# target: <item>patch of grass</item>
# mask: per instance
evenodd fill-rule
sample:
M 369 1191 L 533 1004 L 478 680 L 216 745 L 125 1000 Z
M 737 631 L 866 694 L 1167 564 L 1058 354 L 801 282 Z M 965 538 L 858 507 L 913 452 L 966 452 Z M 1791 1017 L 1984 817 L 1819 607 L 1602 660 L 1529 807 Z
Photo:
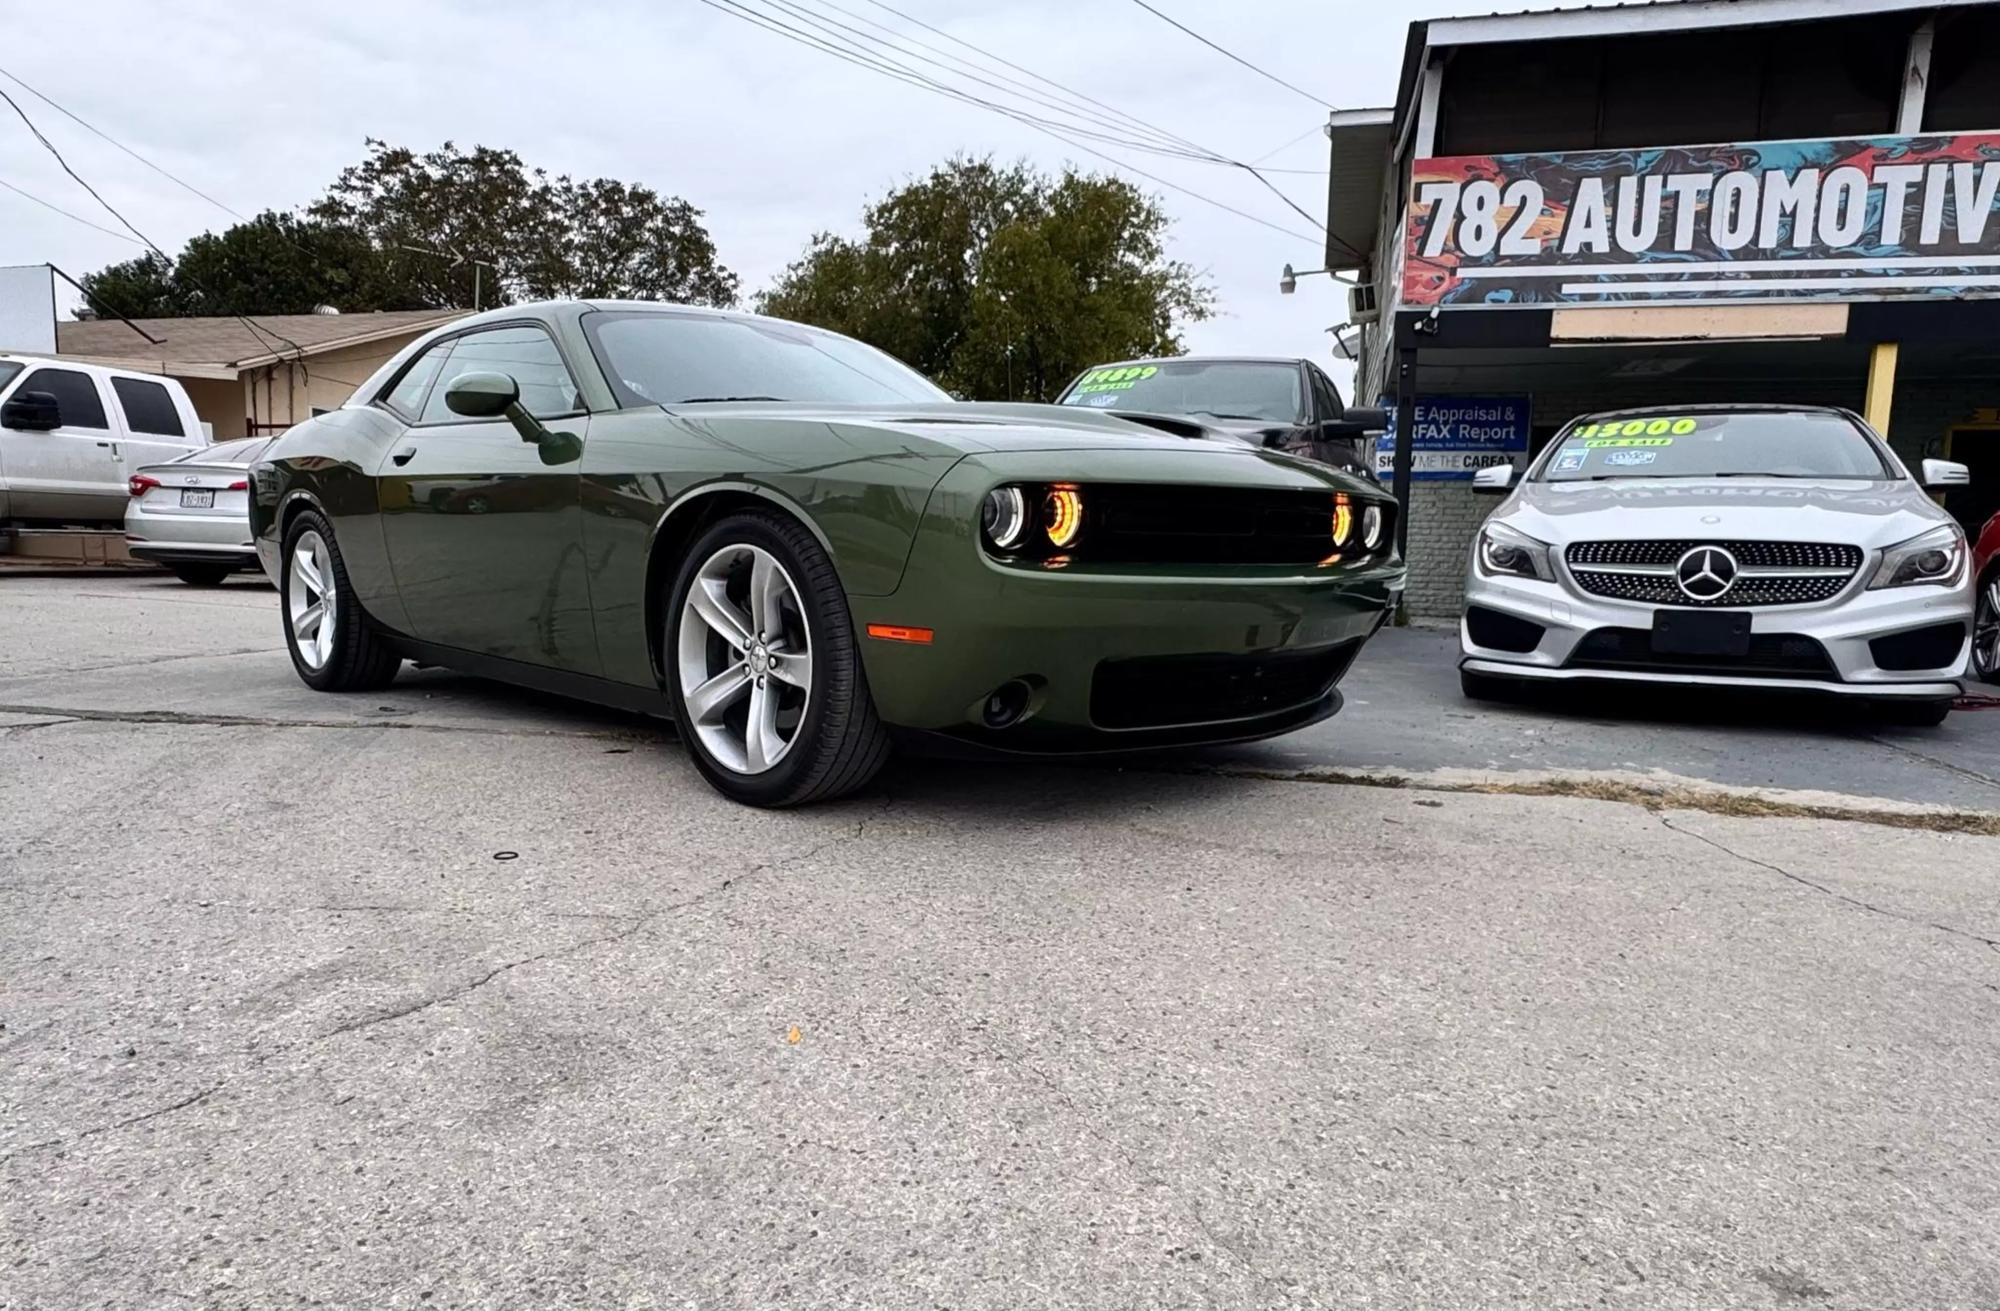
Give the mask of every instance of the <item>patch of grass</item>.
M 1290 771 L 1230 768 L 1202 772 L 1275 781 L 1418 790 L 1444 793 L 1578 798 L 1637 805 L 1653 811 L 1690 810 L 1737 817 L 1812 819 L 1867 823 L 1893 828 L 2000 837 L 2000 813 L 1950 810 L 1913 810 L 1794 802 L 1728 790 L 1584 776 L 1564 776 L 1507 781 L 1421 779 L 1403 775 L 1317 770 Z

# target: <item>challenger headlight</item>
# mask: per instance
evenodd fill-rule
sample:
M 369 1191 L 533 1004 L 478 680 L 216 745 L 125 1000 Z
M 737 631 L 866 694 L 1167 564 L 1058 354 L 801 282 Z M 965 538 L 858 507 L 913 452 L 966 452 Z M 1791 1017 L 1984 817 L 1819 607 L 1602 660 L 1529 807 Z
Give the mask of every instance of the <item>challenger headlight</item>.
M 1009 486 L 994 489 L 985 496 L 981 509 L 981 528 L 989 545 L 1004 550 L 1019 546 L 1026 534 L 1027 513 L 1025 496 L 1020 488 Z
M 1364 509 L 1362 516 L 1361 538 L 1363 549 L 1373 551 L 1381 544 L 1383 533 L 1383 514 L 1379 505 L 1371 504 Z
M 1965 537 L 1957 524 L 1944 524 L 1887 549 L 1868 586 L 1869 590 L 1921 584 L 1955 585 L 1962 577 L 1967 554 Z
M 1515 576 L 1552 581 L 1554 577 L 1547 544 L 1503 523 L 1490 521 L 1481 528 L 1476 549 L 1480 571 L 1488 575 Z

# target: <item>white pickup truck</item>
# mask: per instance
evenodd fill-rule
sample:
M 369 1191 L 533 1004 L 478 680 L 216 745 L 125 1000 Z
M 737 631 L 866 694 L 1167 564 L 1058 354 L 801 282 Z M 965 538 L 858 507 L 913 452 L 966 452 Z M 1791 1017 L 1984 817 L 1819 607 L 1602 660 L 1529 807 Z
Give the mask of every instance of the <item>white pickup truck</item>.
M 128 501 L 128 476 L 141 466 L 160 463 L 209 445 L 209 439 L 183 386 L 171 378 L 93 365 L 0 352 L 0 539 L 19 527 L 122 526 Z

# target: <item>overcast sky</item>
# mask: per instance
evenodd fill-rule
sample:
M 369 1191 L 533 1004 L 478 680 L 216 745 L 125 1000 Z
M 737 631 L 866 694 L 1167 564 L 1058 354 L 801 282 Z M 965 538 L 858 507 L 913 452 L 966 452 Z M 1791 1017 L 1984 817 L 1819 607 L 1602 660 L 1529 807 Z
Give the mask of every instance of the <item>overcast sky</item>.
M 371 135 L 423 150 L 447 140 L 515 149 L 531 166 L 642 183 L 702 208 L 722 259 L 754 294 L 801 251 L 814 230 L 856 231 L 862 204 L 956 151 L 1103 170 L 1114 166 L 984 109 L 961 105 L 788 41 L 696 0 L 546 2 L 465 0 L 296 6 L 74 2 L 13 6 L 0 64 L 92 124 L 242 214 L 310 203 Z M 907 14 L 1214 152 L 1271 166 L 1271 179 L 1317 220 L 1325 216 L 1325 108 L 1232 62 L 1127 0 L 888 0 Z M 1171 253 L 1208 274 L 1219 294 L 1218 316 L 1187 333 L 1191 349 L 1327 357 L 1326 327 L 1345 317 L 1342 290 L 1325 277 L 1304 279 L 1292 298 L 1276 290 L 1281 266 L 1319 267 L 1317 229 L 1240 171 L 1104 147 L 1139 168 L 1301 235 L 1288 236 L 1127 172 L 1172 214 Z M 1452 0 L 1152 0 L 1157 8 L 1327 103 L 1341 108 L 1390 104 L 1409 20 L 1482 8 Z M 2 83 L 103 196 L 171 254 L 192 234 L 234 221 L 8 83 Z M 77 276 L 141 250 L 0 188 L 0 264 L 50 262 Z M 108 229 L 118 227 L 0 104 L 0 181 Z M 830 4 L 898 28 L 908 25 L 867 0 L 785 0 L 848 23 Z M 933 34 L 907 27 L 913 36 L 972 57 Z

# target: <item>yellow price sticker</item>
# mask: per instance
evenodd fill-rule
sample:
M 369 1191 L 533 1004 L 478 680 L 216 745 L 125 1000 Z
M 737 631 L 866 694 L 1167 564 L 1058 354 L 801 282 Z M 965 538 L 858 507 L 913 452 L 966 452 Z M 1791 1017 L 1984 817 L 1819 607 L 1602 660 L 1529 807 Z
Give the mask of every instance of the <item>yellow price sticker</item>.
M 1620 421 L 1596 422 L 1584 425 L 1573 432 L 1571 437 L 1594 438 L 1678 435 L 1687 435 L 1695 431 L 1698 425 L 1697 420 L 1686 416 L 1666 416 L 1654 418 L 1638 418 Z

